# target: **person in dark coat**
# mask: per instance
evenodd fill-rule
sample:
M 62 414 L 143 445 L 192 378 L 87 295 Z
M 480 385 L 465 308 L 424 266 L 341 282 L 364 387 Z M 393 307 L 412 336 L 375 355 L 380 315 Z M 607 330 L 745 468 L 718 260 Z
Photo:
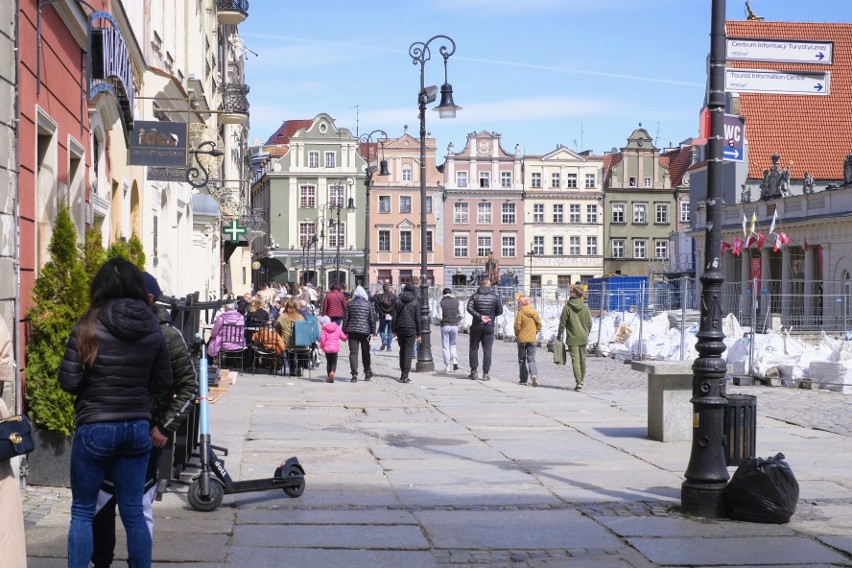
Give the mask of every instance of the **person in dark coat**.
M 331 289 L 325 296 L 323 300 L 321 314 L 329 317 L 335 323 L 342 327 L 344 317 L 348 306 L 348 302 L 346 297 L 341 290 L 340 284 L 336 283 L 331 285 Z
M 374 295 L 373 299 L 379 320 L 379 326 L 378 333 L 382 341 L 380 350 L 391 350 L 393 334 L 392 319 L 392 312 L 397 296 L 391 291 L 389 283 L 384 283 L 382 287 L 382 291 Z
M 468 378 L 472 380 L 478 380 L 478 355 L 480 343 L 483 349 L 483 374 L 481 380 L 486 381 L 490 380 L 489 372 L 490 370 L 496 318 L 503 313 L 503 306 L 500 298 L 491 286 L 491 280 L 485 276 L 480 282 L 480 286 L 477 290 L 469 299 L 467 305 L 467 311 L 473 318 L 470 333 L 469 360 L 471 371 Z
M 92 524 L 101 485 L 109 472 L 113 474 L 115 495 L 127 536 L 128 560 L 134 566 L 151 566 L 152 538 L 143 513 L 143 497 L 150 452 L 152 447 L 150 396 L 159 397 L 172 389 L 173 377 L 168 345 L 155 315 L 151 309 L 141 271 L 129 261 L 117 258 L 106 262 L 95 275 L 90 286 L 90 306 L 72 330 L 58 374 L 60 386 L 75 397 L 76 427 L 73 438 L 70 479 L 72 492 L 71 524 L 68 536 L 68 566 L 88 568 L 93 552 L 93 535 Z
M 348 336 L 349 356 L 349 361 L 351 373 L 351 382 L 357 382 L 359 349 L 363 360 L 365 376 L 363 380 L 368 381 L 373 377 L 371 364 L 370 341 L 375 330 L 377 317 L 376 312 L 364 288 L 359 285 L 355 290 L 351 301 L 344 317 L 343 332 Z
M 421 320 L 419 310 L 419 302 L 415 292 L 416 288 L 412 282 L 405 284 L 404 289 L 395 303 L 392 312 L 392 325 L 393 333 L 397 340 L 399 348 L 399 362 L 401 374 L 399 382 L 404 383 L 411 383 L 409 376 L 415 342 L 419 341 L 421 333 Z

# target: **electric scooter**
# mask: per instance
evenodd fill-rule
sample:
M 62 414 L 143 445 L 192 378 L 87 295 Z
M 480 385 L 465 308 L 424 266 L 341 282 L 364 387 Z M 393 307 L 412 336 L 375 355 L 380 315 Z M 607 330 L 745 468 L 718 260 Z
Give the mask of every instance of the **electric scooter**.
M 189 504 L 196 510 L 206 512 L 215 510 L 222 502 L 224 495 L 229 494 L 269 490 L 283 490 L 288 496 L 296 498 L 302 495 L 305 487 L 304 470 L 296 457 L 291 457 L 280 464 L 276 469 L 272 478 L 240 481 L 233 481 L 226 469 L 223 460 L 216 455 L 214 448 L 227 456 L 227 449 L 212 445 L 209 428 L 209 398 L 208 365 L 206 351 L 206 345 L 202 345 L 199 372 L 200 393 L 199 400 L 200 422 L 199 426 L 200 456 L 200 472 L 192 479 L 187 496 Z

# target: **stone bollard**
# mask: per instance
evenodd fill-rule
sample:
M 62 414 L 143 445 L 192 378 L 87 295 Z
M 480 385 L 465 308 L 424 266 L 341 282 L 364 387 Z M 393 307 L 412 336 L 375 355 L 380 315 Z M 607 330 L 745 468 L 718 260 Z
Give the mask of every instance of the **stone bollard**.
M 692 361 L 634 361 L 631 365 L 632 369 L 646 373 L 648 377 L 647 395 L 648 436 L 652 439 L 664 442 L 692 440 L 692 423 L 693 407 L 691 403 L 693 378 Z

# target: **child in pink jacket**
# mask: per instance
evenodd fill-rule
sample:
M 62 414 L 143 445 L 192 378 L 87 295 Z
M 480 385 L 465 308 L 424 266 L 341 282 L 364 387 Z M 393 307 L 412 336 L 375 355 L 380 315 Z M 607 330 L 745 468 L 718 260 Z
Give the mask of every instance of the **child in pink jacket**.
M 321 327 L 320 340 L 320 345 L 326 356 L 327 376 L 326 383 L 333 383 L 335 376 L 341 340 L 348 340 L 347 336 L 336 323 L 332 322 L 328 316 L 323 316 L 320 320 Z

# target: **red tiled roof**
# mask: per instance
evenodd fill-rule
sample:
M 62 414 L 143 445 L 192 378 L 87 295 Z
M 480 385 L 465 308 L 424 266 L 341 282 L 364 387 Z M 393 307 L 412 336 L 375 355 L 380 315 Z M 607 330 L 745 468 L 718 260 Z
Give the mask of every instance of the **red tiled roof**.
M 782 167 L 790 166 L 792 179 L 802 179 L 807 170 L 818 180 L 843 180 L 843 160 L 852 149 L 852 106 L 852 24 L 844 23 L 777 22 L 765 21 L 727 21 L 726 26 L 727 38 L 776 39 L 807 41 L 830 41 L 834 43 L 833 64 L 828 65 L 743 61 L 729 61 L 727 66 L 739 68 L 768 69 L 783 71 L 828 71 L 830 75 L 830 95 L 820 96 L 744 93 L 740 95 L 742 115 L 746 117 L 746 137 L 749 143 L 749 178 L 763 179 L 763 171 L 771 166 L 771 154 L 780 153 Z
M 308 128 L 313 124 L 313 120 L 291 120 L 287 121 L 284 121 L 275 133 L 270 136 L 265 145 L 284 144 L 289 144 L 290 138 L 293 135 L 299 130 L 304 128 Z
M 685 145 L 680 148 L 668 152 L 660 156 L 661 162 L 663 158 L 667 158 L 667 163 L 662 165 L 668 169 L 672 188 L 676 188 L 680 186 L 684 175 L 688 169 L 692 164 L 692 145 Z
M 611 187 L 612 169 L 622 162 L 623 154 L 620 152 L 616 153 L 604 155 L 603 170 L 603 176 L 604 178 L 603 183 L 606 188 Z

